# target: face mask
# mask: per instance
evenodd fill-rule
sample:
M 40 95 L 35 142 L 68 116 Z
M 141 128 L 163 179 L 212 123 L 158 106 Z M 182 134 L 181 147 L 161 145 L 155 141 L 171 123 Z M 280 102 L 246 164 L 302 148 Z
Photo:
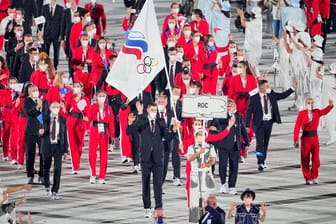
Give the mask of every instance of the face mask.
M 93 30 L 95 29 L 91 30 L 88 32 L 88 36 L 92 38 L 93 38 L 95 34 L 95 30 Z
M 214 46 L 214 42 L 213 41 L 209 41 L 211 42 L 208 42 L 208 46 Z
M 96 0 L 91 0 L 91 3 L 94 4 L 96 3 Z
M 165 110 L 165 106 L 163 105 L 158 105 L 158 110 L 159 112 L 163 112 Z
M 176 55 L 169 55 L 169 57 L 170 61 L 175 62 L 176 60 Z
M 51 108 L 51 114 L 54 115 L 58 115 L 60 109 L 58 108 Z
M 14 17 L 14 13 L 9 13 L 9 18 L 11 21 Z
M 45 0 L 45 4 L 50 4 L 50 0 Z
M 189 94 L 193 95 L 194 93 L 195 95 L 195 91 L 196 92 L 194 88 L 189 88 Z
M 183 74 L 189 74 L 190 70 L 190 68 L 186 66 L 184 67 L 183 68 Z
M 193 129 L 195 130 L 202 129 L 202 126 L 200 125 L 193 125 Z
M 267 89 L 266 90 L 267 95 L 268 94 L 271 93 L 271 89 L 269 88 Z
M 188 84 L 189 86 L 190 80 L 183 80 L 183 83 L 187 86 Z
M 34 55 L 33 58 L 34 61 L 37 62 L 39 61 L 39 55 Z
M 203 136 L 197 136 L 196 139 L 197 143 L 201 144 L 203 140 Z
M 237 68 L 237 72 L 238 74 L 242 74 L 243 73 L 243 69 L 241 68 Z
M 19 20 L 20 20 L 24 17 L 20 14 L 18 14 L 17 16 L 16 14 L 16 19 Z
M 173 95 L 172 98 L 175 103 L 177 100 L 179 100 L 180 97 L 176 95 Z
M 237 56 L 238 61 L 244 61 L 244 57 L 240 56 Z
M 89 16 L 85 18 L 86 22 L 86 23 L 90 23 L 91 21 L 91 17 Z
M 36 91 L 32 92 L 32 98 L 37 99 L 39 96 L 39 91 Z
M 106 49 L 111 49 L 112 48 L 112 44 L 110 43 L 106 43 Z
M 168 26 L 170 30 L 173 30 L 174 29 L 176 24 L 174 23 L 169 23 Z
M 102 103 L 101 104 L 105 102 L 106 98 L 107 97 L 98 97 L 97 101 L 98 99 L 98 103 Z
M 186 30 L 184 31 L 183 32 L 184 36 L 189 37 L 191 35 L 191 31 L 190 30 Z
M 176 58 L 178 61 L 182 61 L 183 57 L 183 53 L 181 52 L 180 52 L 176 54 Z
M 16 34 L 17 37 L 22 37 L 23 33 L 22 31 L 17 31 Z
M 313 104 L 306 104 L 306 109 L 309 110 L 313 110 L 314 106 Z
M 200 37 L 198 36 L 196 37 L 194 37 L 193 40 L 196 44 L 197 43 L 200 41 Z
M 236 53 L 237 51 L 237 49 L 235 48 L 230 48 L 229 51 L 231 53 Z
M 71 6 L 72 6 L 70 2 L 67 2 L 66 4 L 66 8 L 71 8 Z
M 81 88 L 78 87 L 74 87 L 73 90 L 74 94 L 80 94 L 81 92 Z
M 80 22 L 80 17 L 79 16 L 75 16 L 73 19 L 73 23 L 77 23 Z
M 173 8 L 175 9 L 171 9 L 171 13 L 174 14 L 180 13 L 179 12 L 179 8 Z
M 167 41 L 167 46 L 168 48 L 173 47 L 175 46 L 175 42 L 171 41 L 169 41 L 168 43 Z
M 62 79 L 62 80 L 64 84 L 67 84 L 69 82 L 69 78 L 67 77 L 65 78 Z
M 81 40 L 81 45 L 84 47 L 88 46 L 88 41 L 86 40 L 82 41 Z
M 104 42 L 103 44 L 99 44 L 99 48 L 101 49 L 105 49 L 106 48 L 106 44 Z
M 39 65 L 39 69 L 44 72 L 46 71 L 48 66 L 44 64 L 43 65 Z
M 233 108 L 230 112 L 231 115 L 235 114 L 237 112 L 236 107 L 234 110 Z
M 12 84 L 8 84 L 8 87 L 11 89 L 13 89 L 14 85 Z
M 193 14 L 191 17 L 191 20 L 196 20 L 196 15 Z
M 155 119 L 157 114 L 156 112 L 151 112 L 150 114 L 149 112 L 149 116 L 151 119 Z

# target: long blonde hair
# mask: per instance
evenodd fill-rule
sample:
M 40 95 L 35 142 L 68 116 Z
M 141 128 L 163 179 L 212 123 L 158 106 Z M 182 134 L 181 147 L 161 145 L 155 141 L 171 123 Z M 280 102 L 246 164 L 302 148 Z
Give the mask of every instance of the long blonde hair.
M 55 68 L 51 59 L 50 58 L 46 58 L 45 61 L 45 62 L 48 66 L 47 71 L 48 78 L 51 79 L 55 78 L 56 72 Z

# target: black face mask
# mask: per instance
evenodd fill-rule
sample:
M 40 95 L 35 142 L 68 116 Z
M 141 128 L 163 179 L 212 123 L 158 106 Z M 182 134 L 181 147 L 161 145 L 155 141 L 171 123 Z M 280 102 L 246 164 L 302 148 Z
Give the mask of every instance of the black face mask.
M 189 67 L 185 66 L 184 68 L 183 66 L 183 74 L 189 74 L 190 70 L 189 71 Z

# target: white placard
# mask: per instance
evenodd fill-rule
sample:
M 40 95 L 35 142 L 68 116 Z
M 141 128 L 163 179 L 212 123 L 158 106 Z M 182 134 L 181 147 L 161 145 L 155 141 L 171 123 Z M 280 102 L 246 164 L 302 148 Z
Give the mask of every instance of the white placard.
M 81 111 L 83 111 L 87 105 L 86 101 L 83 99 L 81 100 L 77 103 L 78 110 L 79 109 Z
M 195 117 L 201 119 L 224 118 L 228 117 L 227 116 L 227 96 L 222 96 L 202 95 L 186 95 L 183 97 L 182 112 L 182 117 Z
M 22 83 L 15 83 L 17 84 L 12 84 L 12 89 L 16 92 L 21 93 L 23 89 L 24 84 Z
M 46 21 L 45 17 L 44 16 L 41 16 L 34 18 L 35 24 L 36 25 L 44 24 Z

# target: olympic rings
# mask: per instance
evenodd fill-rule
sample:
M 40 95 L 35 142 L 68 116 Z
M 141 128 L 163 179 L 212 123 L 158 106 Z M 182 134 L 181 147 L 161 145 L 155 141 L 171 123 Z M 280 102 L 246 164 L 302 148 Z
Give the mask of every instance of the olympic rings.
M 158 61 L 156 59 L 154 65 L 153 62 L 154 58 L 149 57 L 151 56 L 146 56 L 145 58 L 144 56 L 143 63 L 137 65 L 137 70 L 138 74 L 142 74 L 146 73 L 147 74 L 151 73 L 152 69 L 152 67 L 154 67 L 158 65 Z

